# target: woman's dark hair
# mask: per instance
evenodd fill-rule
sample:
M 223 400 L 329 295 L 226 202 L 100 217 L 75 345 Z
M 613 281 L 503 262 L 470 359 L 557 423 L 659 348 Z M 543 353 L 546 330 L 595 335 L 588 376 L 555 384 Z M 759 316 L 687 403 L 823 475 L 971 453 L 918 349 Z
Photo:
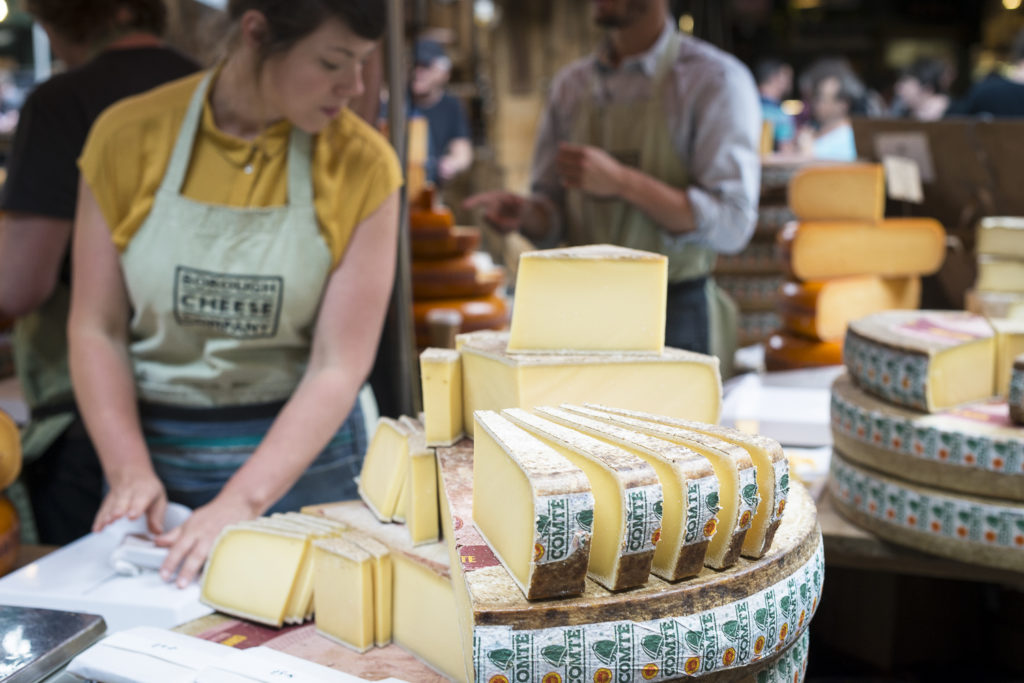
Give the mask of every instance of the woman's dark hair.
M 124 31 L 140 31 L 161 35 L 166 28 L 167 12 L 162 0 L 26 0 L 25 9 L 38 20 L 46 24 L 65 39 L 78 44 L 97 45 Z
M 902 75 L 916 80 L 924 87 L 937 94 L 946 94 L 946 77 L 950 67 L 943 60 L 927 57 L 922 57 L 917 59 L 905 69 Z
M 265 59 L 272 54 L 285 52 L 304 37 L 314 32 L 324 21 L 333 18 L 341 21 L 358 36 L 367 40 L 377 40 L 383 35 L 386 25 L 386 3 L 382 0 L 229 0 L 228 17 L 235 22 L 247 11 L 256 10 L 263 14 L 267 21 L 268 35 L 261 48 L 261 58 Z

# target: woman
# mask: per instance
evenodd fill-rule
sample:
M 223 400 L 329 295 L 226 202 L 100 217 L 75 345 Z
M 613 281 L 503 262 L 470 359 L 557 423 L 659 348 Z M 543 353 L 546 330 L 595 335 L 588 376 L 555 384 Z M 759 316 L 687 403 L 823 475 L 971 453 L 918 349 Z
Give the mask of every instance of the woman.
M 176 82 L 107 110 L 93 129 L 80 162 L 82 180 L 75 233 L 73 295 L 69 328 L 72 377 L 82 414 L 99 453 L 109 489 L 93 526 L 97 530 L 119 518 L 146 515 L 151 529 L 159 534 L 168 498 L 197 508 L 186 524 L 157 538 L 170 549 L 160 575 L 183 586 L 195 577 L 223 526 L 268 512 L 348 496 L 366 441 L 355 399 L 373 361 L 393 277 L 400 169 L 386 142 L 345 107 L 362 92 L 361 64 L 373 51 L 386 23 L 380 0 L 231 0 L 228 11 L 237 29 L 233 49 L 218 70 Z

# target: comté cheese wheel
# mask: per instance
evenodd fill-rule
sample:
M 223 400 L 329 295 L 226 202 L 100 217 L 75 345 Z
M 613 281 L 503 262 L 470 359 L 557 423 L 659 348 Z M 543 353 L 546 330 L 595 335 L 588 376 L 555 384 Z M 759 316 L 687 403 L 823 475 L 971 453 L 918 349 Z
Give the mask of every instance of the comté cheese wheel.
M 768 339 L 765 349 L 765 362 L 767 371 L 779 371 L 842 364 L 842 347 L 840 343 L 831 341 L 822 342 L 780 332 L 773 335 Z
M 456 226 L 448 233 L 439 233 L 424 231 L 412 231 L 411 236 L 412 259 L 417 260 L 449 259 L 466 256 L 477 249 L 481 241 L 481 234 L 479 229 L 472 227 Z
M 874 275 L 889 277 L 927 275 L 934 273 L 941 267 L 945 256 L 945 231 L 937 221 L 927 218 L 900 218 L 882 220 L 876 224 L 860 221 L 807 221 L 790 223 L 779 235 L 778 242 L 789 274 L 797 280 L 814 280 L 853 276 Z
M 18 476 L 21 469 L 22 455 L 19 430 L 11 417 L 5 411 L 0 411 L 0 490 L 6 489 Z
M 863 276 L 828 280 L 801 282 L 791 281 L 784 283 L 779 292 L 779 311 L 785 328 L 811 338 L 826 341 L 837 341 L 841 340 L 850 321 L 881 311 L 895 309 L 916 309 L 920 302 L 921 283 L 919 277 L 893 278 L 883 278 L 875 276 Z
M 881 164 L 855 163 L 840 164 L 817 164 L 804 167 L 795 174 L 789 184 L 789 206 L 799 219 L 804 221 L 827 220 L 855 220 L 871 222 L 881 221 L 884 215 L 885 201 L 884 170 Z
M 454 224 L 454 217 L 450 209 L 443 207 L 433 208 L 410 208 L 409 217 L 410 230 L 412 235 L 428 235 L 440 238 L 451 234 Z

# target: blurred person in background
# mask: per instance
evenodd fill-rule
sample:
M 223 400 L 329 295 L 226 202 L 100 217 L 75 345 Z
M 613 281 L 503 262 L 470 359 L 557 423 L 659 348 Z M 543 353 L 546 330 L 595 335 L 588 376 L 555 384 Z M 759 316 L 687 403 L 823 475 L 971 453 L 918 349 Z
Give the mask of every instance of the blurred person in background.
M 781 103 L 791 93 L 793 86 L 793 70 L 791 66 L 776 58 L 766 58 L 759 61 L 755 68 L 755 76 L 760 97 L 763 119 L 772 125 L 773 151 L 785 153 L 796 152 L 796 127 L 794 119 L 782 110 Z
M 904 70 L 894 86 L 895 101 L 892 110 L 893 115 L 910 118 L 920 121 L 934 121 L 942 118 L 950 104 L 950 98 L 946 89 L 950 69 L 947 63 L 942 60 L 926 57 L 917 59 Z
M 15 367 L 31 417 L 21 434 L 26 464 L 22 478 L 28 489 L 40 543 L 65 544 L 88 532 L 102 499 L 102 474 L 97 456 L 79 418 L 70 383 L 66 329 L 68 317 L 70 277 L 69 248 L 78 195 L 79 172 L 76 162 L 93 122 L 111 103 L 196 71 L 199 65 L 164 44 L 159 37 L 165 28 L 166 10 L 161 0 L 28 0 L 25 6 L 48 34 L 52 51 L 68 69 L 38 86 L 24 102 L 7 166 L 8 174 L 0 207 L 0 314 L 17 318 L 14 335 Z
M 428 122 L 428 141 L 427 180 L 435 184 L 442 184 L 470 167 L 473 161 L 473 152 L 468 121 L 462 103 L 447 91 L 451 70 L 451 62 L 440 43 L 429 39 L 421 39 L 416 42 L 414 53 L 414 64 L 410 85 L 410 117 L 423 116 Z
M 839 161 L 852 161 L 856 159 L 854 136 L 850 118 L 852 114 L 865 112 L 866 90 L 845 59 L 828 58 L 817 62 L 810 67 L 808 81 L 811 92 L 810 106 L 813 126 L 805 127 L 799 134 L 798 145 L 802 153 L 816 159 Z
M 1007 64 L 1002 73 L 993 73 L 974 85 L 963 98 L 949 107 L 946 115 L 988 115 L 996 117 L 1024 117 L 1024 29 L 1016 37 L 1011 47 Z

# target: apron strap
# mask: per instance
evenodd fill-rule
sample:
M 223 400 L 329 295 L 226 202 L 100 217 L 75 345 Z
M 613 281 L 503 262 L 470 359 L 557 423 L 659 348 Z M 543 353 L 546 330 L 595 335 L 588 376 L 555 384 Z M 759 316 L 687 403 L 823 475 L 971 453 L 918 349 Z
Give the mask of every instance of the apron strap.
M 202 79 L 194 92 L 182 123 L 165 173 L 160 186 L 160 191 L 175 194 L 180 193 L 183 187 L 197 131 L 202 117 L 203 105 L 206 95 L 213 77 L 214 71 L 209 71 Z
M 313 187 L 311 173 L 312 157 L 312 135 L 292 125 L 290 135 L 287 163 L 288 175 L 288 184 L 287 189 L 289 206 L 294 207 L 312 206 L 313 202 Z

